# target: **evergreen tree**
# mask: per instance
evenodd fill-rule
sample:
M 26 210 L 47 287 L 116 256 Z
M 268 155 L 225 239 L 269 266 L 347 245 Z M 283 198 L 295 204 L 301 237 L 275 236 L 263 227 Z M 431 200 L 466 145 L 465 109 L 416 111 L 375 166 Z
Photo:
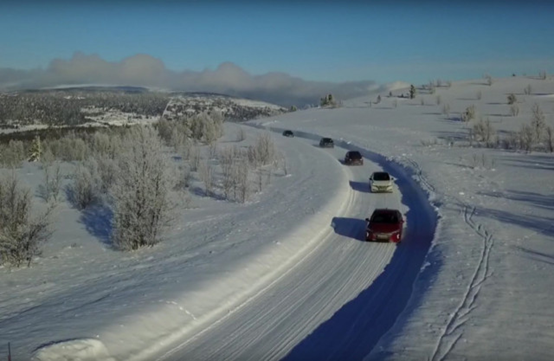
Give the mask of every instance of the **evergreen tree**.
M 410 99 L 414 99 L 416 94 L 416 89 L 414 85 L 412 85 L 411 84 L 409 93 L 410 95 Z
M 31 162 L 35 162 L 40 161 L 41 156 L 42 152 L 40 137 L 38 136 L 37 135 L 33 141 L 31 148 L 31 154 L 29 158 L 30 163 Z

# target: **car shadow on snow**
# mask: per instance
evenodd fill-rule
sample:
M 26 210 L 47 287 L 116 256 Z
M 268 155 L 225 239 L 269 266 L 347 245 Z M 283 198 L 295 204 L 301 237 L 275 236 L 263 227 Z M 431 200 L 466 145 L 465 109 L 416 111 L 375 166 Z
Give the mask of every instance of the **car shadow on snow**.
M 332 220 L 331 227 L 334 229 L 335 233 L 341 236 L 351 238 L 360 241 L 364 241 L 364 231 L 366 226 L 366 222 L 362 219 L 351 218 L 343 217 L 334 217 Z
M 365 182 L 349 181 L 350 185 L 353 190 L 356 191 L 364 193 L 370 193 L 369 190 L 369 182 Z

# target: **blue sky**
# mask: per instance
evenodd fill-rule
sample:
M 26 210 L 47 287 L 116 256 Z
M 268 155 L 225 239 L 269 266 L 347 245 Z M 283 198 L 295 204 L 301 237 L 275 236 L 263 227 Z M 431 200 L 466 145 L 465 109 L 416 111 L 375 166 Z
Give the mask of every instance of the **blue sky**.
M 421 84 L 439 78 L 452 80 L 479 78 L 486 72 L 494 76 L 508 76 L 514 73 L 536 74 L 543 69 L 554 73 L 554 3 L 549 1 L 529 3 L 523 2 L 389 1 L 357 2 L 273 1 L 269 2 L 197 1 L 148 1 L 75 2 L 11 2 L 0 2 L 0 68 L 30 69 L 45 68 L 55 58 L 70 59 L 76 51 L 94 55 L 113 63 L 136 54 L 147 54 L 161 60 L 167 68 L 175 71 L 213 69 L 223 62 L 232 62 L 253 75 L 277 71 L 308 80 L 338 82 L 364 80 L 373 80 L 382 83 L 400 80 Z

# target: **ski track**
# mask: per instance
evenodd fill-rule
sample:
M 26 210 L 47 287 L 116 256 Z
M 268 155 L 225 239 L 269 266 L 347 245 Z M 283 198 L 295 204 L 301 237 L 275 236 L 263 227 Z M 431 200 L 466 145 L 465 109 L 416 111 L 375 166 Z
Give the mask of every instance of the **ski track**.
M 359 360 L 366 356 L 377 341 L 391 326 L 409 298 L 411 287 L 432 240 L 436 221 L 429 210 L 411 213 L 415 218 L 408 218 L 408 235 L 401 247 L 386 243 L 363 243 L 365 223 L 364 218 L 370 215 L 373 209 L 382 207 L 397 208 L 405 213 L 407 209 L 397 188 L 393 195 L 373 194 L 351 186 L 347 206 L 336 214 L 329 231 L 313 249 L 291 268 L 212 324 L 158 356 L 157 361 L 190 359 L 199 360 L 267 360 L 316 358 L 322 360 Z M 366 183 L 370 173 L 379 169 L 374 162 L 376 154 L 363 167 L 344 167 L 352 183 Z M 337 145 L 345 147 L 321 150 L 339 159 L 343 157 L 345 149 L 357 148 L 342 140 Z M 318 135 L 303 132 L 298 141 L 320 140 Z M 420 194 L 411 194 L 411 204 L 418 204 L 425 197 Z M 339 333 L 338 337 L 327 340 L 330 334 Z M 394 307 L 388 304 L 388 297 L 393 299 Z M 391 161 L 379 158 L 380 163 Z M 314 349 L 313 344 L 321 346 Z
M 479 258 L 474 272 L 459 305 L 451 315 L 446 325 L 443 329 L 435 347 L 432 356 L 428 359 L 431 361 L 442 361 L 446 359 L 455 346 L 458 341 L 463 335 L 463 325 L 469 320 L 471 312 L 476 308 L 476 301 L 479 295 L 480 290 L 484 283 L 492 274 L 489 265 L 490 254 L 494 244 L 493 234 L 486 230 L 482 225 L 475 222 L 473 218 L 476 211 L 476 207 L 464 204 L 462 212 L 465 223 L 482 239 L 482 246 Z

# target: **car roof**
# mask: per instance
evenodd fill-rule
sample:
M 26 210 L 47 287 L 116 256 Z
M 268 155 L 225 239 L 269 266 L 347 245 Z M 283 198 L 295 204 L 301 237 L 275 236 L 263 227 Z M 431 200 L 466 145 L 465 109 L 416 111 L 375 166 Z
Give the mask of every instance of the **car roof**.
M 374 214 L 378 213 L 379 214 L 384 214 L 397 213 L 401 213 L 398 210 L 394 209 L 375 209 L 373 213 Z
M 322 138 L 322 140 L 327 141 L 332 141 L 332 138 L 331 138 L 326 137 Z
M 351 151 L 353 150 L 349 151 L 346 153 L 349 154 L 361 155 L 359 151 Z

